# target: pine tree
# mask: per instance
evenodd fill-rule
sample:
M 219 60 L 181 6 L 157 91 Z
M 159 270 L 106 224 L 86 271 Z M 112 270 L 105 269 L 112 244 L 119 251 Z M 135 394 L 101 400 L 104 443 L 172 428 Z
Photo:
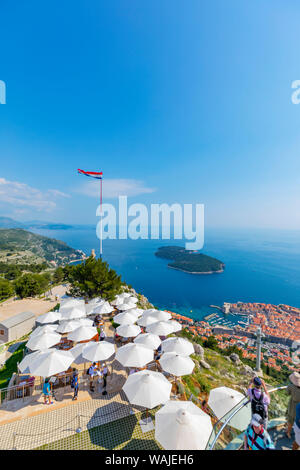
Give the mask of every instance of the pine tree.
M 122 281 L 120 276 L 112 269 L 110 269 L 108 263 L 103 261 L 102 259 L 96 259 L 91 256 L 80 264 L 73 266 L 69 273 L 68 280 L 71 286 L 69 294 L 76 297 L 83 297 L 89 299 L 100 296 L 105 298 L 107 301 L 113 300 L 116 295 L 121 292 Z

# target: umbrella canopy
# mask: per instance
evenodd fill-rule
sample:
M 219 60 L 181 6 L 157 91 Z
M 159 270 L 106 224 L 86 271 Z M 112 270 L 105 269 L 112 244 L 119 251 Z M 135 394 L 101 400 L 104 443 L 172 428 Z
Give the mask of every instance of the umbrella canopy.
M 89 326 L 82 325 L 77 328 L 73 331 L 68 334 L 67 339 L 73 341 L 77 342 L 84 341 L 88 340 L 94 337 L 98 334 L 97 328 Z
M 121 325 L 124 324 L 132 324 L 136 322 L 137 320 L 137 316 L 132 313 L 125 311 L 114 316 L 113 318 L 114 322 Z
M 223 386 L 211 390 L 209 395 L 208 404 L 211 409 L 219 420 L 223 421 L 227 418 L 224 416 L 243 400 L 248 401 L 246 397 L 241 393 L 233 389 Z M 228 424 L 233 427 L 242 431 L 245 430 L 251 419 L 251 408 L 250 404 L 241 409 L 232 419 Z
M 153 309 L 155 308 L 151 309 L 148 309 L 144 310 L 143 315 L 143 316 L 152 315 L 157 312 L 157 309 Z
M 174 320 L 169 320 L 167 323 L 171 325 L 173 329 L 173 333 L 175 333 L 181 330 L 182 328 L 182 326 L 178 321 Z
M 146 331 L 150 333 L 155 334 L 159 336 L 166 336 L 174 332 L 173 327 L 169 322 L 167 322 L 161 321 L 163 322 L 158 322 L 152 323 L 146 327 Z
M 169 401 L 155 414 L 155 439 L 162 445 L 165 450 L 203 450 L 205 449 L 212 431 L 212 426 L 210 417 L 198 407 L 190 401 Z
M 47 325 L 41 326 L 38 327 L 33 330 L 29 337 L 30 338 L 31 338 L 42 333 L 51 333 L 56 332 L 59 325 L 55 324 L 56 325 L 48 324 Z
M 96 305 L 96 304 L 105 302 L 105 300 L 100 297 L 95 297 L 97 298 L 94 298 L 88 301 L 88 304 L 85 305 Z
M 132 324 L 125 324 L 118 327 L 117 327 L 116 331 L 119 336 L 130 338 L 131 337 L 136 337 L 140 332 L 141 334 L 141 329 L 138 325 Z
M 85 311 L 86 315 L 90 315 L 93 314 L 93 311 L 96 306 L 97 305 L 92 305 L 86 304 L 85 307 Z
M 40 350 L 49 348 L 59 343 L 61 339 L 61 335 L 57 334 L 57 333 L 46 332 L 37 335 L 29 339 L 29 340 L 26 345 L 27 347 L 33 351 L 36 350 Z
M 124 292 L 118 295 L 119 298 L 124 299 L 132 296 L 133 295 L 127 292 Z
M 134 340 L 134 343 L 143 345 L 144 346 L 150 349 L 155 350 L 158 348 L 161 343 L 159 336 L 149 333 L 144 333 L 146 334 L 141 334 L 137 336 Z
M 111 300 L 111 304 L 117 306 L 119 304 L 123 303 L 124 299 L 122 298 L 121 298 L 118 294 L 112 302 Z
M 132 308 L 134 309 L 125 310 L 129 313 L 132 313 L 133 314 L 138 318 L 142 316 L 144 311 L 143 309 L 139 308 Z
M 89 361 L 94 362 L 103 361 L 108 359 L 109 358 L 115 353 L 115 349 L 113 344 L 106 341 L 102 341 L 100 342 L 91 342 L 85 345 L 85 346 L 82 351 L 82 356 Z
M 104 303 L 99 306 L 96 306 L 93 311 L 93 313 L 100 314 L 106 314 L 110 313 L 114 311 L 114 309 L 109 303 L 105 301 Z
M 85 310 L 75 307 L 73 308 L 67 309 L 62 311 L 61 314 L 61 321 L 67 320 L 71 320 L 86 317 Z
M 69 321 L 62 321 L 58 326 L 56 331 L 62 334 L 69 333 L 79 327 L 80 325 L 78 320 L 71 320 Z
M 154 352 L 148 348 L 142 345 L 134 343 L 130 343 L 119 348 L 116 353 L 116 359 L 125 367 L 144 367 L 148 363 L 154 360 Z
M 93 326 L 94 322 L 93 320 L 85 317 L 81 318 L 77 320 L 76 319 L 76 323 L 79 325 L 77 326 L 84 326 L 82 325 L 89 326 Z
M 123 389 L 130 403 L 150 409 L 154 408 L 160 404 L 165 403 L 169 400 L 172 385 L 161 373 L 145 370 L 143 370 L 132 374 L 128 377 L 123 387 Z
M 63 372 L 64 372 L 69 368 L 73 361 L 73 357 L 69 351 L 64 351 L 56 349 L 50 349 L 45 351 L 38 356 L 32 362 L 29 366 L 29 369 L 32 374 L 36 376 L 47 377 Z
M 193 344 L 185 339 L 178 337 L 170 337 L 172 338 L 168 338 L 162 342 L 162 351 L 165 352 L 174 352 L 180 355 L 184 356 L 188 356 L 194 353 L 194 348 Z
M 136 307 L 136 304 L 132 302 L 128 303 L 124 303 L 126 302 L 123 303 L 119 305 L 118 306 L 118 310 L 124 311 L 128 310 L 133 309 Z
M 26 355 L 23 359 L 18 366 L 19 371 L 22 373 L 28 373 L 30 372 L 29 368 L 30 364 L 32 364 L 34 360 L 38 358 L 39 356 L 45 352 L 45 350 L 38 350 L 36 351 Z
M 131 296 L 130 297 L 126 297 L 124 300 L 124 303 L 132 303 L 136 304 L 138 301 L 139 300 L 135 297 Z
M 141 326 L 146 327 L 158 321 L 157 318 L 156 318 L 151 315 L 145 316 L 143 315 L 142 317 L 138 319 L 137 324 Z
M 171 319 L 171 314 L 167 312 L 159 310 L 155 310 L 155 311 L 149 314 L 144 314 L 147 318 L 150 317 L 155 318 L 157 322 L 158 321 L 169 321 L 167 320 Z
M 90 315 L 98 312 L 96 311 L 102 306 L 108 303 L 104 300 L 102 300 L 92 305 L 87 305 L 86 308 L 87 315 Z
M 61 316 L 61 313 L 56 311 L 51 311 L 39 316 L 36 318 L 36 322 L 40 324 L 50 324 L 60 320 Z
M 71 298 L 69 299 L 61 302 L 60 305 L 60 311 L 67 310 L 73 308 L 78 308 L 85 309 L 85 303 L 83 299 L 79 299 Z
M 187 375 L 191 374 L 193 370 L 195 365 L 192 359 L 188 357 L 179 355 L 174 352 L 167 352 L 162 355 L 159 361 L 161 366 L 163 370 L 175 376 L 180 376 Z
M 78 344 L 69 350 L 69 351 L 72 355 L 73 359 L 73 363 L 80 365 L 88 361 L 84 358 L 83 359 L 82 352 L 84 348 L 85 348 L 87 344 L 85 343 L 78 343 Z

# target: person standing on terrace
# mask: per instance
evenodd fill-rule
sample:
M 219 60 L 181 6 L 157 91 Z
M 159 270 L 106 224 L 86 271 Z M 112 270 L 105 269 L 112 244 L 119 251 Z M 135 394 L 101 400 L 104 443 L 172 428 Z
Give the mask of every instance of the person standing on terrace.
M 73 369 L 73 375 L 72 379 L 71 386 L 74 390 L 74 395 L 72 399 L 73 400 L 77 400 L 79 387 L 79 382 L 78 373 L 76 369 Z
M 263 420 L 263 424 L 265 429 L 267 429 L 268 423 L 268 409 L 270 402 L 270 396 L 267 390 L 264 380 L 258 377 L 254 377 L 254 378 L 250 384 L 248 390 L 248 395 L 251 401 L 251 406 L 252 416 L 257 413 Z
M 286 434 L 289 439 L 291 438 L 291 433 L 295 419 L 296 415 L 296 407 L 300 402 L 300 373 L 294 371 L 289 377 L 290 384 L 288 385 L 287 392 L 290 396 L 288 407 L 288 414 L 287 418 L 288 424 Z
M 46 378 L 44 383 L 43 386 L 44 404 L 47 404 L 47 399 L 49 405 L 54 403 L 51 400 L 51 388 L 48 377 Z

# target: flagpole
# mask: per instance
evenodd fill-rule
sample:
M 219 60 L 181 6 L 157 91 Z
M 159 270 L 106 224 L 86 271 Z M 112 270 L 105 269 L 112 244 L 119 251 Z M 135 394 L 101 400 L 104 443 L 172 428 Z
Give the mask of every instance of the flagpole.
M 100 218 L 101 216 L 100 223 L 100 259 L 102 256 L 102 177 L 100 180 Z

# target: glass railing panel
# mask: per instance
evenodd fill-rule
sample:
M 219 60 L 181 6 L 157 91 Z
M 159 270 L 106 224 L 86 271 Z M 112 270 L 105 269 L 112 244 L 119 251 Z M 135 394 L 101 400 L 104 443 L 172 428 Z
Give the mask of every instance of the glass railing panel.
M 223 449 L 238 436 L 245 431 L 251 420 L 251 404 L 246 396 L 242 401 L 233 408 L 219 420 L 214 423 L 213 433 L 211 435 L 206 448 L 209 449 L 218 450 Z M 269 421 L 275 418 L 282 417 L 286 413 L 289 398 L 286 392 L 286 386 L 281 386 L 268 392 L 272 393 L 270 406 L 269 407 Z

